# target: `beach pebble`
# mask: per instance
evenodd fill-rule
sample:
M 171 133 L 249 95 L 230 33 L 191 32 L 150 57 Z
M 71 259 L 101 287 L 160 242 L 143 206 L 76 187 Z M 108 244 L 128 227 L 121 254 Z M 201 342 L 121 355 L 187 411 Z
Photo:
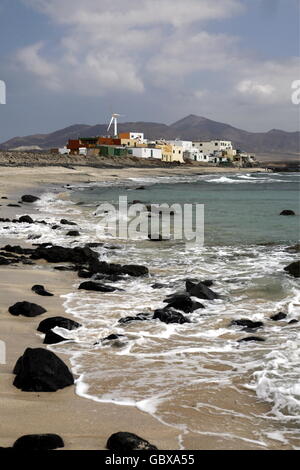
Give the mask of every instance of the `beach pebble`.
M 27 317 L 34 317 L 42 314 L 46 312 L 47 312 L 47 310 L 40 306 L 34 303 L 26 302 L 28 301 L 24 301 L 22 302 L 18 302 L 12 306 L 8 309 L 9 313 L 10 313 L 15 316 L 19 316 L 19 315 Z
M 72 374 L 64 362 L 52 352 L 48 350 L 40 348 L 33 349 L 27 348 L 22 356 L 18 359 L 13 372 L 16 376 L 13 385 L 17 388 L 23 391 L 34 392 L 52 392 L 74 384 L 74 379 Z
M 59 435 L 53 434 L 34 434 L 32 435 L 25 435 L 21 437 L 13 444 L 13 448 L 19 450 L 32 450 L 36 451 L 41 450 L 41 451 L 46 450 L 52 450 L 58 448 L 64 448 L 64 443 L 62 439 Z
M 69 330 L 73 330 L 78 328 L 82 326 L 81 324 L 71 319 L 69 319 L 64 317 L 58 316 L 57 317 L 53 317 L 45 319 L 46 320 L 41 321 L 37 329 L 37 331 L 39 331 L 43 333 L 46 333 L 52 330 L 53 328 L 58 327 L 63 328 Z
M 117 432 L 109 437 L 106 446 L 109 450 L 116 452 L 124 452 L 139 451 L 157 450 L 157 447 L 151 444 L 147 441 L 140 437 L 135 434 L 127 432 Z
M 52 296 L 55 295 L 45 290 L 44 286 L 40 285 L 35 285 L 32 287 L 32 291 L 41 296 Z

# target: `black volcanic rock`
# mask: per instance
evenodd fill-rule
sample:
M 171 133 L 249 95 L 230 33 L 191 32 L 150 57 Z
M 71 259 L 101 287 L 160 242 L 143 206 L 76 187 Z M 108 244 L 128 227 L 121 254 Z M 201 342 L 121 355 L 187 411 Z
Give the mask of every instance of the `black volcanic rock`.
M 93 261 L 98 261 L 98 254 L 87 247 L 82 248 L 78 247 L 72 248 L 67 248 L 59 246 L 51 246 L 47 247 L 43 246 L 40 246 L 32 253 L 31 258 L 34 259 L 44 259 L 49 262 L 53 263 L 57 263 L 70 262 L 76 264 L 84 264 L 89 263 Z
M 250 337 L 246 337 L 238 340 L 239 343 L 246 342 L 250 342 L 255 341 L 260 342 L 264 342 L 265 340 L 264 338 L 255 336 L 248 336 Z
M 57 334 L 52 331 L 48 331 L 45 335 L 45 337 L 43 343 L 44 344 L 56 344 L 68 340 Z
M 280 215 L 287 216 L 294 216 L 295 214 L 296 213 L 292 210 L 283 210 L 280 214 Z
M 180 323 L 178 324 L 190 323 L 190 320 L 179 312 L 176 311 L 172 309 L 167 309 L 169 310 L 163 309 L 156 309 L 154 313 L 153 319 L 158 319 L 163 322 L 168 324 L 173 323 Z
M 79 289 L 82 289 L 90 291 L 105 292 L 113 292 L 120 289 L 107 285 L 103 284 L 99 282 L 89 281 L 87 281 L 80 284 Z
M 240 319 L 238 320 L 233 320 L 230 325 L 233 326 L 241 326 L 245 327 L 249 329 L 255 329 L 259 328 L 263 326 L 263 322 L 258 321 L 256 322 L 253 321 L 248 319 Z
M 16 376 L 13 385 L 23 391 L 34 392 L 52 392 L 74 384 L 74 380 L 73 376 L 64 362 L 52 352 L 48 350 L 40 348 L 33 349 L 27 348 L 22 356 L 18 360 L 13 371 Z
M 68 225 L 75 226 L 77 225 L 75 222 L 69 221 L 66 219 L 61 219 L 60 222 L 60 224 L 64 225 Z
M 66 317 L 56 316 L 58 317 L 53 317 L 45 319 L 46 320 L 41 321 L 37 329 L 39 331 L 43 333 L 46 333 L 50 331 L 54 328 L 56 327 L 60 327 L 69 330 L 73 330 L 78 328 L 82 326 L 81 324 L 71 319 L 65 318 Z
M 295 277 L 298 278 L 300 277 L 300 261 L 298 261 L 291 263 L 291 264 L 284 268 L 284 270 L 290 274 L 290 275 Z
M 80 234 L 79 231 L 73 230 L 69 231 L 65 234 L 68 236 L 76 237 L 81 235 Z
M 186 291 L 192 296 L 197 297 L 201 299 L 205 299 L 210 300 L 218 299 L 220 296 L 209 288 L 204 283 L 200 282 L 196 284 L 188 280 L 186 282 Z
M 41 296 L 52 296 L 55 295 L 45 290 L 44 286 L 40 285 L 35 285 L 32 287 L 32 291 Z
M 40 451 L 51 450 L 64 447 L 64 443 L 62 439 L 59 435 L 53 434 L 34 434 L 32 435 L 25 435 L 21 437 L 13 444 L 13 448 L 19 451 Z
M 275 321 L 279 321 L 285 319 L 287 316 L 288 315 L 282 312 L 280 312 L 270 317 L 271 320 Z
M 157 447 L 151 444 L 147 441 L 141 438 L 135 434 L 127 432 L 117 432 L 109 437 L 106 445 L 107 449 L 112 450 L 110 451 L 121 453 L 125 453 L 135 451 L 142 451 L 157 450 Z
M 186 313 L 190 313 L 200 308 L 205 308 L 203 304 L 196 302 L 191 299 L 189 294 L 174 294 L 172 295 L 167 297 L 164 301 L 164 302 L 169 304 L 163 309 L 167 309 L 172 308 L 177 309 Z
M 47 312 L 47 310 L 40 306 L 36 304 L 25 301 L 21 302 L 18 302 L 12 306 L 8 309 L 9 313 L 10 313 L 15 316 L 19 316 L 19 315 L 27 317 L 33 317 L 38 316 L 46 312 Z
M 33 203 L 39 200 L 40 198 L 36 196 L 30 195 L 23 195 L 21 198 L 22 202 Z
M 32 224 L 34 223 L 33 219 L 29 216 L 27 215 L 23 215 L 25 216 L 22 216 L 17 220 L 21 223 L 25 223 Z

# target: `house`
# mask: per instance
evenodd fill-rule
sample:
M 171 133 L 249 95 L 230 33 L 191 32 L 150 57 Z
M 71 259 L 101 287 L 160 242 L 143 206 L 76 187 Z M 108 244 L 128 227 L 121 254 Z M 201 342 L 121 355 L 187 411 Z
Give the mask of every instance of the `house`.
M 209 162 L 209 155 L 203 153 L 203 152 L 196 148 L 193 149 L 184 151 L 184 159 L 186 160 L 190 160 L 198 162 Z
M 133 140 L 140 143 L 145 143 L 144 134 L 145 133 L 130 132 L 126 132 L 124 133 L 119 133 L 118 136 L 121 139 L 128 140 Z
M 157 159 L 162 160 L 162 149 L 160 148 L 147 147 L 143 146 L 145 147 L 137 147 L 128 149 L 128 153 L 132 155 L 133 156 L 140 158 L 153 158 Z
M 162 156 L 162 160 L 166 162 L 175 162 L 184 163 L 183 152 L 183 148 L 182 146 L 178 146 L 167 143 L 163 144 L 161 144 Z
M 193 141 L 192 145 L 193 147 L 198 149 L 204 153 L 205 154 L 213 154 L 216 152 L 233 150 L 232 142 L 231 141 L 219 140 L 212 140 L 210 141 Z
M 177 139 L 175 140 L 169 140 L 168 142 L 169 144 L 177 146 L 181 146 L 183 148 L 183 152 L 188 151 L 192 151 L 193 149 L 193 142 L 191 141 L 186 141 Z

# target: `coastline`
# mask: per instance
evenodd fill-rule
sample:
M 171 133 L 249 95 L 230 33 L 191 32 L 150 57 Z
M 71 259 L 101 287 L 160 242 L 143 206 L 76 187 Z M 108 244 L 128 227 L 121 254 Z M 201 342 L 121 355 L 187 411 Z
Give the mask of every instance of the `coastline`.
M 41 393 L 21 392 L 12 385 L 13 377 L 12 370 L 17 359 L 27 347 L 45 347 L 35 329 L 40 321 L 51 316 L 60 315 L 65 316 L 63 308 L 63 300 L 60 296 L 70 292 L 72 285 L 78 280 L 74 273 L 70 272 L 61 273 L 53 270 L 50 265 L 41 262 L 33 267 L 4 267 L 0 269 L 3 291 L 0 301 L 0 319 L 1 339 L 7 343 L 7 364 L 1 367 L 1 388 L 0 409 L 2 413 L 2 424 L 0 428 L 0 446 L 10 446 L 20 435 L 35 433 L 58 433 L 65 440 L 65 450 L 99 450 L 104 449 L 108 438 L 113 432 L 124 431 L 133 432 L 148 440 L 162 450 L 179 449 L 180 445 L 178 428 L 162 424 L 154 417 L 133 407 L 124 406 L 95 402 L 76 395 L 74 386 L 52 393 Z M 102 170 L 88 167 L 73 170 L 60 167 L 50 167 L 46 171 L 41 168 L 21 168 L 18 175 L 14 175 L 16 168 L 5 168 L 0 177 L 0 196 L 9 196 L 8 202 L 17 202 L 19 197 L 26 192 L 36 194 L 44 193 L 46 185 L 63 185 L 80 182 L 105 181 L 138 177 L 166 175 L 166 169 L 128 169 L 116 170 L 108 169 Z M 237 448 L 237 442 L 217 442 L 214 437 L 204 433 L 200 436 L 196 434 L 183 444 L 188 449 L 259 449 L 264 448 L 253 442 L 240 441 Z M 46 307 L 48 312 L 40 317 L 32 318 L 12 317 L 7 310 L 9 306 L 23 299 Z M 51 298 L 39 297 L 30 290 L 35 283 L 43 284 L 46 288 L 55 293 L 55 297 Z M 16 209 L 1 206 L 1 216 L 12 217 L 17 213 L 27 214 L 25 207 Z M 270 406 L 257 400 L 253 394 L 253 399 L 247 406 L 254 407 L 265 413 Z M 178 169 L 170 169 L 170 174 L 191 174 L 187 172 L 183 173 Z M 68 358 L 58 354 L 69 366 Z M 257 171 L 259 169 L 243 169 L 244 172 Z M 199 168 L 195 168 L 192 173 L 199 173 Z M 234 169 L 227 169 L 226 173 L 232 173 Z M 214 173 L 210 167 L 206 173 Z M 280 448 L 289 448 L 281 443 Z M 30 212 L 35 211 L 32 205 Z M 230 397 L 224 397 L 225 402 Z

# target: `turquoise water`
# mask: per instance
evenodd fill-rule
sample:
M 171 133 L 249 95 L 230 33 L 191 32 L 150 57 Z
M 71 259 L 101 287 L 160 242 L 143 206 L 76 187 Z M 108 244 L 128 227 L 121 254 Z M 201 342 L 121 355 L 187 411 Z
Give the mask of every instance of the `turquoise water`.
M 83 201 L 88 204 L 96 204 L 105 201 L 117 203 L 119 196 L 128 196 L 128 202 L 138 200 L 145 204 L 155 203 L 182 204 L 192 203 L 205 204 L 205 245 L 230 245 L 234 244 L 243 245 L 265 243 L 294 243 L 299 239 L 300 219 L 300 201 L 299 196 L 300 180 L 298 172 L 289 174 L 256 174 L 221 176 L 217 175 L 210 175 L 182 178 L 178 177 L 170 178 L 157 178 L 155 184 L 152 179 L 126 180 L 122 185 L 82 188 L 71 196 L 74 201 Z M 283 209 L 291 209 L 298 215 L 294 217 L 278 216 Z M 145 184 L 145 190 L 134 190 L 134 186 Z

